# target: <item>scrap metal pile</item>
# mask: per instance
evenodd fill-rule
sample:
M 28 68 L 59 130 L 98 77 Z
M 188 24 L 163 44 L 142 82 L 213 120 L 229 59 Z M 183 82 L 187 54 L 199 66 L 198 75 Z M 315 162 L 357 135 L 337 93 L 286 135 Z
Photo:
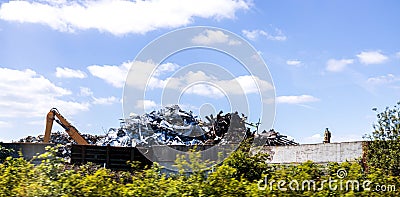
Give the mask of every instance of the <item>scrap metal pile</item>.
M 48 143 L 61 144 L 76 144 L 76 143 L 66 132 L 62 132 L 59 131 L 51 133 L 50 138 L 50 142 Z M 40 135 L 36 137 L 34 136 L 28 136 L 19 140 L 18 142 L 25 143 L 43 143 L 44 141 L 44 135 Z M 96 144 L 98 140 L 99 140 L 103 137 L 101 136 L 86 134 L 81 134 L 84 139 L 90 144 Z
M 57 145 L 61 145 L 59 148 L 58 152 L 59 156 L 67 159 L 70 158 L 71 154 L 71 145 L 76 143 L 66 132 L 62 132 L 59 131 L 51 133 L 51 134 L 49 143 L 53 143 Z M 34 136 L 28 136 L 19 140 L 18 142 L 23 143 L 43 143 L 44 141 L 44 135 L 40 135 L 36 137 Z M 99 136 L 87 134 L 82 134 L 82 137 L 90 144 L 95 144 L 104 137 L 100 136 Z
M 221 110 L 216 116 L 212 115 L 206 116 L 204 121 L 193 115 L 191 111 L 188 112 L 183 110 L 177 105 L 171 105 L 157 111 L 153 111 L 142 115 L 133 114 L 122 122 L 119 128 L 111 128 L 105 136 L 101 136 L 85 134 L 81 134 L 84 139 L 90 144 L 105 146 L 122 146 L 129 147 L 159 145 L 184 145 L 188 146 L 197 145 L 234 144 L 240 143 L 245 137 L 254 136 L 254 144 L 269 146 L 292 145 L 299 145 L 293 141 L 273 130 L 253 135 L 257 131 L 250 132 L 250 128 L 246 128 L 245 124 L 255 126 L 246 122 L 247 118 L 242 114 L 240 117 L 237 112 L 224 114 Z M 77 143 L 65 132 L 58 131 L 51 133 L 50 143 L 61 144 L 61 153 L 67 157 L 71 154 L 70 146 Z M 43 134 L 36 137 L 30 136 L 19 140 L 19 142 L 38 143 L 43 143 L 44 139 Z
M 295 145 L 299 145 L 299 143 L 298 143 L 293 140 L 288 139 L 287 136 L 281 134 L 273 129 L 269 130 L 268 132 L 264 130 L 262 133 L 258 134 L 255 138 L 255 144 L 257 144 L 267 146 L 284 146 Z
M 246 133 L 245 121 L 246 117 L 239 117 L 238 113 L 228 113 L 224 114 L 221 110 L 215 117 L 212 115 L 206 116 L 207 122 L 197 118 L 191 111 L 187 112 L 183 110 L 177 105 L 172 105 L 159 110 L 141 115 L 133 114 L 122 122 L 120 128 L 111 128 L 106 136 L 96 144 L 98 145 L 125 146 L 134 146 L 169 145 L 193 145 L 239 143 L 243 139 Z

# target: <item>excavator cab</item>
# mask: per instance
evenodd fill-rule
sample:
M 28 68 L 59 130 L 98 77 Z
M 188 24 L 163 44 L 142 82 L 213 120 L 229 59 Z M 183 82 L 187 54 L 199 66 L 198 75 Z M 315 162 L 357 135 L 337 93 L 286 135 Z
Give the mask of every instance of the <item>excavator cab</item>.
M 83 145 L 87 145 L 88 143 L 80 134 L 78 130 L 67 121 L 59 112 L 56 108 L 52 108 L 48 113 L 46 119 L 46 125 L 44 139 L 45 144 L 50 142 L 50 137 L 53 124 L 54 120 L 55 121 L 62 127 L 63 127 L 70 137 L 77 142 L 77 144 Z

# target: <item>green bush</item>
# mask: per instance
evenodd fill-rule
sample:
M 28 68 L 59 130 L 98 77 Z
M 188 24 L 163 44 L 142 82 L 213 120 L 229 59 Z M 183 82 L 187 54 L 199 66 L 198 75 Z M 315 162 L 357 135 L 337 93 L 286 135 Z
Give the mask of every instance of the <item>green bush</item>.
M 317 164 L 310 161 L 301 164 L 285 165 L 273 165 L 266 163 L 269 155 L 263 154 L 250 154 L 249 148 L 252 141 L 245 141 L 236 152 L 232 153 L 226 160 L 210 169 L 206 169 L 207 163 L 201 161 L 200 153 L 192 152 L 187 158 L 183 156 L 178 158 L 176 162 L 179 172 L 175 174 L 167 174 L 161 173 L 161 168 L 156 164 L 147 169 L 138 168 L 137 163 L 132 163 L 132 171 L 128 172 L 120 171 L 112 171 L 90 163 L 84 165 L 76 166 L 64 163 L 63 159 L 56 157 L 57 147 L 48 149 L 46 153 L 36 157 L 43 162 L 36 166 L 21 158 L 3 157 L 0 164 L 0 196 L 98 196 L 216 196 L 358 196 L 397 196 L 400 189 L 400 178 L 399 174 L 400 156 L 399 131 L 400 125 L 399 114 L 400 108 L 396 105 L 394 109 L 387 109 L 383 112 L 377 114 L 378 122 L 374 127 L 375 131 L 367 138 L 370 139 L 367 151 L 367 162 L 368 170 L 359 162 L 330 163 L 326 165 Z M 7 150 L 0 148 L 6 154 Z M 191 169 L 191 173 L 186 172 Z
M 381 169 L 385 174 L 399 176 L 400 174 L 400 105 L 399 101 L 392 109 L 388 107 L 382 112 L 377 112 L 377 122 L 373 126 L 374 130 L 372 134 L 364 137 L 369 140 L 366 151 L 367 162 L 367 166 L 373 170 L 377 168 Z M 377 111 L 376 107 L 373 111 Z
M 160 173 L 161 168 L 157 165 L 147 169 L 130 172 L 120 172 L 108 170 L 92 164 L 77 166 L 66 164 L 59 158 L 55 157 L 55 148 L 46 153 L 38 158 L 43 159 L 42 164 L 36 166 L 21 158 L 14 158 L 8 157 L 0 166 L 0 196 L 398 196 L 396 191 L 368 191 L 361 187 L 348 190 L 338 188 L 334 190 L 330 189 L 328 184 L 323 184 L 330 180 L 342 181 L 355 180 L 360 183 L 367 181 L 371 181 L 370 188 L 375 190 L 374 185 L 394 186 L 398 190 L 400 186 L 400 176 L 387 175 L 384 170 L 378 168 L 368 173 L 364 172 L 361 164 L 357 162 L 333 163 L 326 165 L 321 165 L 310 162 L 294 165 L 268 165 L 260 160 L 260 156 L 249 156 L 244 160 L 244 152 L 237 152 L 224 162 L 210 171 L 202 169 L 190 174 L 166 174 Z M 301 185 L 293 190 L 288 185 L 295 180 L 299 183 L 311 180 L 315 183 L 315 190 L 313 187 L 302 189 Z M 346 177 L 338 178 L 338 170 L 346 170 Z M 263 172 L 257 169 L 245 171 L 246 167 L 263 169 Z M 197 168 L 203 164 L 194 164 L 193 160 L 190 165 Z M 285 185 L 278 185 L 278 181 L 286 181 Z M 240 162 L 246 163 L 241 166 Z M 196 156 L 192 157 L 196 161 Z M 281 188 L 286 188 L 285 192 Z

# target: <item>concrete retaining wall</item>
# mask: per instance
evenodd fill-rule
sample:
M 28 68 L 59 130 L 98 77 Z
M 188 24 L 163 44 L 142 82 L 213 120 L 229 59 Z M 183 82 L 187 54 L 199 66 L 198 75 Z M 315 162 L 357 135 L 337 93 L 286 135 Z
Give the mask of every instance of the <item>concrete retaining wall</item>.
M 269 163 L 278 164 L 301 163 L 310 160 L 316 163 L 341 162 L 352 161 L 363 156 L 363 142 L 359 141 L 357 142 L 350 142 L 319 144 L 307 144 L 296 146 L 285 146 L 263 147 L 262 151 L 267 153 L 271 155 L 272 159 Z
M 35 156 L 37 156 L 46 152 L 46 147 L 49 146 L 53 147 L 56 144 L 48 143 L 0 143 L 0 146 L 4 147 L 8 149 L 14 150 L 11 154 L 12 157 L 16 158 L 20 157 L 19 151 L 21 154 L 22 152 L 22 157 L 27 160 L 31 160 Z M 37 164 L 41 163 L 41 160 L 36 159 L 31 161 L 32 163 Z
M 352 161 L 363 156 L 363 146 L 366 142 L 357 141 L 359 142 L 350 142 L 319 144 L 307 144 L 296 146 L 266 146 L 261 149 L 261 151 L 270 154 L 272 159 L 269 163 L 276 164 L 282 164 L 301 163 L 310 160 L 316 163 L 341 162 Z M 4 147 L 16 150 L 20 150 L 22 153 L 24 158 L 30 160 L 34 156 L 45 152 L 45 146 L 54 146 L 54 144 L 32 143 L 0 143 Z M 163 151 L 168 147 L 162 146 L 154 146 L 152 151 L 149 152 L 149 155 L 145 154 L 146 157 L 157 160 L 158 162 L 168 166 L 174 164 L 177 155 Z M 210 147 L 199 147 L 204 149 L 205 151 L 202 159 L 215 159 L 216 155 L 224 149 L 207 149 Z M 136 156 L 140 156 L 140 158 L 132 158 L 132 151 L 127 151 L 127 159 L 123 160 L 124 162 L 127 160 L 140 160 L 145 159 L 142 154 L 137 151 Z M 118 148 L 117 152 L 124 152 L 125 149 L 136 149 L 131 147 L 111 147 L 113 150 Z M 177 150 L 186 152 L 189 147 L 183 146 L 181 147 L 173 147 Z M 72 153 L 73 157 L 77 155 L 83 155 L 82 150 L 76 151 L 73 149 Z M 103 147 L 89 146 L 87 147 L 107 150 L 111 148 Z M 11 156 L 18 157 L 18 153 L 17 151 Z M 83 158 L 89 158 L 89 156 L 83 157 L 79 159 L 79 162 Z M 105 159 L 107 154 L 103 153 Z M 232 147 L 224 147 L 227 148 L 232 149 Z M 79 145 L 73 145 L 79 147 Z

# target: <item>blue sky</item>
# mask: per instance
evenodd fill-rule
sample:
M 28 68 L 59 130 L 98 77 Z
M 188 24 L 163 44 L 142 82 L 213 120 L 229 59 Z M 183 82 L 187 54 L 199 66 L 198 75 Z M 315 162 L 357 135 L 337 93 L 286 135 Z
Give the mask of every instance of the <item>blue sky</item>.
M 111 127 L 118 127 L 123 114 L 122 106 L 123 86 L 127 74 L 127 70 L 138 53 L 151 41 L 166 33 L 179 28 L 195 26 L 211 26 L 225 29 L 242 37 L 254 46 L 267 64 L 275 86 L 276 98 L 276 112 L 274 128 L 302 143 L 322 142 L 323 132 L 327 126 L 332 132 L 333 141 L 346 141 L 361 140 L 363 135 L 370 132 L 376 115 L 371 109 L 375 107 L 381 110 L 400 101 L 400 15 L 398 11 L 400 1 L 260 1 L 231 1 L 227 0 L 191 1 L 141 1 L 137 2 L 123 1 L 44 1 L 0 1 L 0 140 L 8 141 L 31 135 L 43 134 L 46 114 L 50 108 L 57 107 L 82 133 L 102 134 Z M 176 69 L 173 63 L 180 66 L 198 61 L 206 61 L 211 57 L 217 62 L 226 62 L 223 56 L 200 50 L 167 59 L 165 70 Z M 149 108 L 158 108 L 159 103 L 147 102 Z M 189 108 L 195 110 L 200 100 L 195 103 L 188 103 Z M 63 130 L 56 125 L 53 130 Z

